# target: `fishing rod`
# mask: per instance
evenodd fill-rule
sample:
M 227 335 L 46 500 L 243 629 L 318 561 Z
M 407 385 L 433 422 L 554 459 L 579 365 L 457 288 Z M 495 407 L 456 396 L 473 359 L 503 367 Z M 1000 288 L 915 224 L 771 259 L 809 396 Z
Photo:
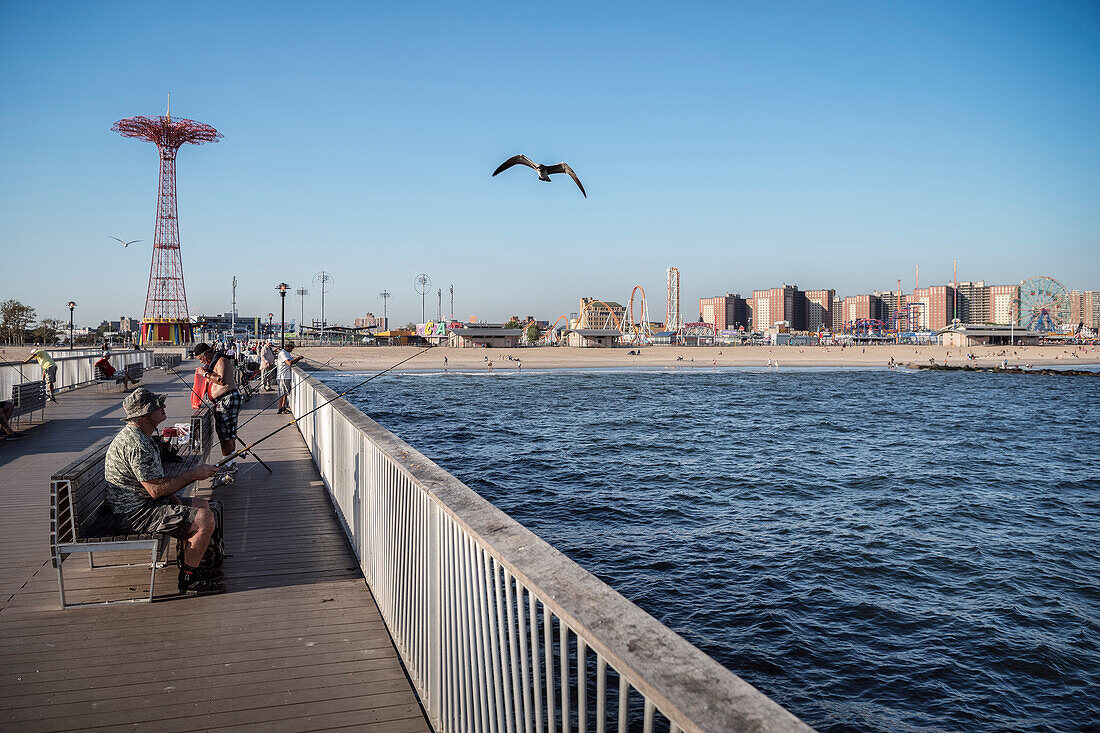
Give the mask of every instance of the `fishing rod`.
M 167 369 L 181 381 L 184 385 L 188 387 L 190 392 L 198 395 L 203 404 L 207 404 L 202 394 L 195 392 L 193 385 L 187 383 L 183 377 L 170 366 Z M 253 452 L 252 457 L 264 467 L 269 473 L 273 473 L 272 469 L 257 455 Z M 235 441 L 240 443 L 241 445 L 245 445 L 244 441 L 237 435 Z M 236 455 L 244 455 L 245 451 L 239 451 Z M 211 403 L 208 404 L 213 411 L 215 406 Z
M 257 445 L 278 433 L 286 428 L 296 424 L 305 417 L 330 404 L 336 400 L 363 386 L 378 377 L 391 371 L 401 365 L 435 347 L 428 346 L 382 371 L 375 374 L 305 413 L 280 427 L 233 454 L 226 456 L 215 465 L 220 467 L 237 456 L 251 450 Z
M 271 402 L 249 418 L 237 428 L 244 427 L 252 420 L 258 417 L 268 409 L 276 404 L 282 399 L 283 395 L 279 395 Z M 313 367 L 311 371 L 318 371 L 322 369 L 333 361 L 345 351 L 355 344 L 349 344 L 339 351 L 325 363 Z M 303 355 L 301 355 L 297 358 L 316 363 L 317 361 Z M 289 397 L 289 393 L 285 396 Z

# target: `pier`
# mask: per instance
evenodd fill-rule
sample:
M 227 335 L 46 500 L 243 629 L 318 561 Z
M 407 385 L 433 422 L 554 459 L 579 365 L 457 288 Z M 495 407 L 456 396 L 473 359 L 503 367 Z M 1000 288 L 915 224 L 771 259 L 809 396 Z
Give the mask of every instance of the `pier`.
M 288 428 L 257 450 L 275 472 L 270 475 L 254 461 L 244 459 L 237 482 L 212 492 L 225 506 L 228 594 L 187 598 L 176 595 L 176 566 L 158 572 L 154 603 L 60 609 L 56 574 L 49 560 L 49 477 L 81 454 L 110 440 L 121 426 L 121 392 L 99 393 L 87 387 L 59 394 L 60 404 L 47 407 L 47 421 L 28 430 L 25 440 L 0 445 L 0 729 L 54 731 L 126 726 L 164 731 L 277 729 L 281 731 L 329 729 L 351 726 L 363 731 L 431 731 L 374 601 L 333 512 L 320 477 L 298 433 Z M 149 572 L 139 567 L 91 570 L 74 555 L 66 561 L 66 589 L 74 601 L 132 599 L 148 592 Z M 144 381 L 151 390 L 168 394 L 168 425 L 190 413 L 185 386 L 169 374 L 149 371 Z M 286 421 L 272 409 L 250 423 L 244 433 L 257 438 Z M 272 394 L 260 393 L 242 410 L 242 423 L 270 401 Z
M 0 726 L 40 732 L 125 726 L 184 731 L 222 729 L 441 731 L 807 731 L 802 722 L 496 508 L 416 450 L 343 400 L 305 373 L 295 369 L 292 409 L 299 422 L 261 445 L 259 455 L 275 473 L 246 458 L 235 484 L 201 492 L 225 505 L 227 594 L 203 597 L 176 596 L 174 565 L 157 574 L 156 602 L 60 609 L 56 574 L 49 560 L 49 477 L 76 457 L 108 442 L 120 427 L 121 395 L 85 388 L 68 391 L 24 441 L 0 443 L 0 657 Z M 90 570 L 73 555 L 66 562 L 66 593 L 76 601 L 136 598 L 148 592 L 148 570 L 135 567 Z M 187 387 L 167 373 L 147 372 L 146 386 L 168 394 L 168 425 L 189 413 Z M 270 409 L 243 429 L 245 441 L 264 435 L 288 420 Z M 242 412 L 242 423 L 270 401 L 273 395 L 261 392 Z

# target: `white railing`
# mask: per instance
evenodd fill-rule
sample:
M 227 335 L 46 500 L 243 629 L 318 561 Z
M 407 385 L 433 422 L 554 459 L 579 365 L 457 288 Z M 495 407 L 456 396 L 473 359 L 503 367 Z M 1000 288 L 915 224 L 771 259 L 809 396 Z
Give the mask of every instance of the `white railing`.
M 296 369 L 291 400 L 298 424 L 384 618 L 437 733 L 555 733 L 641 730 L 696 731 L 807 731 L 808 726 L 583 569 L 343 399 L 306 414 L 336 396 L 332 390 Z
M 75 355 L 70 355 L 67 349 L 47 349 L 57 366 L 56 385 L 58 390 L 70 389 L 94 382 L 94 365 L 102 356 L 102 351 L 97 349 L 75 350 Z M 33 359 L 30 363 L 12 362 L 0 363 L 0 400 L 11 399 L 13 384 L 42 380 L 42 371 L 37 361 Z M 145 369 L 153 368 L 153 351 L 147 350 L 110 351 L 110 362 L 117 370 L 122 370 L 126 364 L 141 363 Z

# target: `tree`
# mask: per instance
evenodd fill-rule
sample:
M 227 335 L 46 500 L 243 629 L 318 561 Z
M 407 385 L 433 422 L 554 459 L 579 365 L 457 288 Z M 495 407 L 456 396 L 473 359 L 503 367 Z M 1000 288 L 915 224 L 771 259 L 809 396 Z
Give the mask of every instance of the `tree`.
M 525 335 L 528 342 L 534 342 L 538 340 L 541 335 L 541 330 L 535 321 L 533 321 L 527 326 Z
M 513 318 L 504 324 L 504 328 L 509 329 L 513 329 L 520 328 L 522 325 L 520 321 L 515 318 Z
M 36 309 L 12 299 L 0 303 L 0 328 L 3 332 L 5 340 L 11 343 L 25 343 L 25 329 L 36 319 Z
M 40 342 L 44 344 L 49 344 L 53 342 L 57 335 L 59 329 L 62 324 L 61 320 L 54 318 L 46 318 L 41 321 L 39 325 L 35 330 L 35 338 Z

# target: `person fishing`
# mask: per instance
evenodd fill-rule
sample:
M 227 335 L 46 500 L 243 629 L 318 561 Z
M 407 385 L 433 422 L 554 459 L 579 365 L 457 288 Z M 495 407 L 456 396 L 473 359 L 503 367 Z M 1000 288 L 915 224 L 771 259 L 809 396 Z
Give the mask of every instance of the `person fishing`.
M 283 414 L 292 412 L 288 407 L 288 403 L 292 382 L 292 375 L 291 368 L 302 359 L 302 356 L 291 356 L 296 344 L 292 341 L 288 341 L 277 357 L 277 379 L 279 387 L 279 407 L 276 414 Z
M 107 503 L 124 533 L 162 533 L 176 538 L 185 543 L 177 587 L 181 594 L 201 594 L 224 593 L 226 589 L 219 572 L 205 572 L 199 567 L 212 537 L 216 524 L 215 516 L 205 498 L 179 498 L 175 494 L 195 481 L 215 476 L 216 466 L 202 464 L 173 477 L 165 476 L 160 450 L 152 438 L 157 426 L 166 419 L 164 396 L 140 386 L 123 400 L 125 425 L 111 442 L 104 459 L 104 475 Z
M 207 343 L 201 341 L 194 349 L 195 357 L 205 366 L 205 376 L 209 389 L 210 398 L 213 404 L 213 416 L 223 458 L 233 456 L 237 438 L 237 423 L 242 404 L 242 398 L 237 386 L 234 360 L 224 353 L 216 351 Z M 235 457 L 218 465 L 224 465 L 226 474 L 230 477 L 235 474 L 238 468 Z

